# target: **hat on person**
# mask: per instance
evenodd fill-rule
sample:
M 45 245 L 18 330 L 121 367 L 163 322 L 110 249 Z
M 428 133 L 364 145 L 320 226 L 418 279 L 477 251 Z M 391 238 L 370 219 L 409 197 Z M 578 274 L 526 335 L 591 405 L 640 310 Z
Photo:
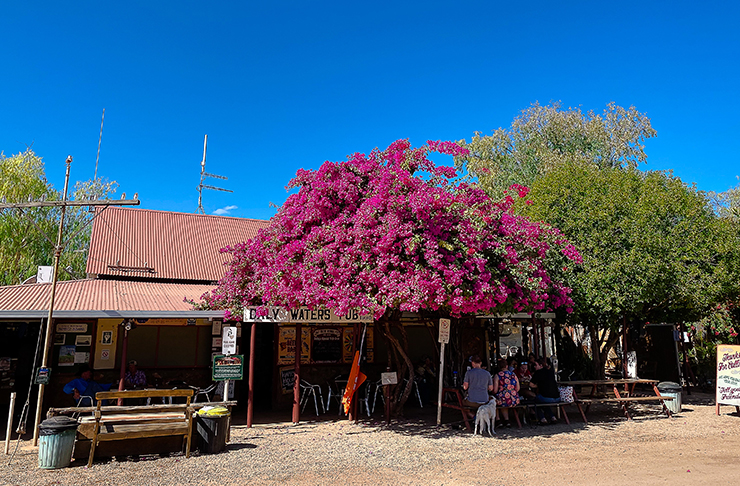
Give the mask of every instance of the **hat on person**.
M 136 360 L 130 360 L 128 363 L 128 365 L 132 365 L 137 366 L 138 364 Z

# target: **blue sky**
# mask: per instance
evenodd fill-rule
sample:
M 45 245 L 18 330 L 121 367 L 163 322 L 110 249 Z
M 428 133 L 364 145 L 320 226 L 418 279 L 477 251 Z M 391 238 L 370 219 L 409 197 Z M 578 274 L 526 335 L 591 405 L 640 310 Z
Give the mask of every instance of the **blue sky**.
M 648 169 L 667 169 L 704 190 L 723 191 L 737 184 L 739 164 L 740 8 L 736 2 L 488 2 L 244 2 L 140 1 L 1 2 L 0 15 L 3 25 L 0 86 L 0 148 L 7 156 L 24 150 L 28 144 L 45 160 L 48 179 L 62 189 L 66 155 L 73 155 L 72 180 L 89 179 L 93 176 L 102 109 L 106 112 L 98 174 L 120 183 L 119 194 L 138 192 L 143 208 L 195 212 L 204 134 L 209 134 L 207 171 L 229 177 L 228 181 L 209 180 L 211 184 L 234 190 L 234 194 L 204 191 L 205 212 L 268 219 L 287 196 L 284 187 L 299 168 L 317 168 L 324 160 L 342 160 L 349 154 L 383 148 L 398 138 L 409 138 L 415 146 L 429 139 L 456 140 L 509 125 L 515 116 L 533 102 L 562 101 L 563 105 L 601 111 L 609 101 L 647 113 L 659 135 L 647 142 Z

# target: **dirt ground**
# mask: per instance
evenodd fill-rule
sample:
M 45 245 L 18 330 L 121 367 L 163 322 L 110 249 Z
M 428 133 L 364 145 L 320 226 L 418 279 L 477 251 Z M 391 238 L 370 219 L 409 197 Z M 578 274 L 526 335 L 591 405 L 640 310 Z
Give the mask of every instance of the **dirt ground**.
M 436 410 L 409 408 L 406 419 L 393 422 L 390 427 L 378 419 L 364 419 L 355 425 L 330 413 L 295 426 L 283 421 L 284 414 L 256 418 L 262 422 L 249 429 L 237 422 L 227 452 L 213 455 L 125 458 L 98 461 L 91 469 L 76 461 L 72 467 L 51 471 L 37 469 L 37 450 L 24 441 L 9 466 L 6 455 L 0 468 L 0 485 L 53 485 L 192 484 L 215 485 L 272 484 L 319 485 L 329 484 L 448 485 L 514 485 L 611 484 L 740 485 L 740 416 L 734 415 L 734 407 L 722 407 L 722 416 L 715 415 L 714 396 L 695 392 L 689 397 L 684 392 L 682 413 L 668 419 L 657 405 L 633 406 L 634 420 L 628 421 L 615 405 L 599 405 L 588 413 L 589 424 L 584 424 L 574 407 L 568 407 L 571 424 L 499 429 L 496 437 L 474 436 L 453 422 L 460 419 L 454 410 L 444 410 L 442 427 L 435 426 Z

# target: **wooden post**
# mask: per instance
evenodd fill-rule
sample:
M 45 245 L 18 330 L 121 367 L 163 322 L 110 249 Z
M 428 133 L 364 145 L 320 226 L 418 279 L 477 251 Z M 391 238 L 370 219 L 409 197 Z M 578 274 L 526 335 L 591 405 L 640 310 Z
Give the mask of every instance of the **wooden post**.
M 256 323 L 252 323 L 250 329 L 249 365 L 248 376 L 248 397 L 247 420 L 247 427 L 251 429 L 253 422 L 254 394 L 254 368 L 255 356 L 256 334 Z
M 9 454 L 13 419 L 14 413 L 14 409 L 16 397 L 16 392 L 12 392 L 10 396 L 9 414 L 7 424 L 5 444 L 5 455 Z
M 445 351 L 445 344 L 446 343 L 442 342 L 440 352 L 440 365 L 438 375 L 439 375 L 438 386 L 438 401 L 437 422 L 437 426 L 441 425 L 442 402 L 443 398 L 443 379 Z
M 301 324 L 299 321 L 296 325 L 295 344 L 294 386 L 294 400 L 292 414 L 292 420 L 293 424 L 298 424 L 300 420 L 300 365 L 302 350 L 302 329 Z

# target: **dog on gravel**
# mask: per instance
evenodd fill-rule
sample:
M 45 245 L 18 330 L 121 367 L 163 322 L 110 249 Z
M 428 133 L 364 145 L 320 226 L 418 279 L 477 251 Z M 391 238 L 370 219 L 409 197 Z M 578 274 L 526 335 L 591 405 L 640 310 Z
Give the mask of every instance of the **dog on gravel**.
M 488 431 L 490 436 L 496 434 L 495 429 L 496 407 L 496 399 L 491 399 L 488 403 L 479 407 L 476 413 L 474 435 L 480 431 L 481 436 L 486 429 Z

